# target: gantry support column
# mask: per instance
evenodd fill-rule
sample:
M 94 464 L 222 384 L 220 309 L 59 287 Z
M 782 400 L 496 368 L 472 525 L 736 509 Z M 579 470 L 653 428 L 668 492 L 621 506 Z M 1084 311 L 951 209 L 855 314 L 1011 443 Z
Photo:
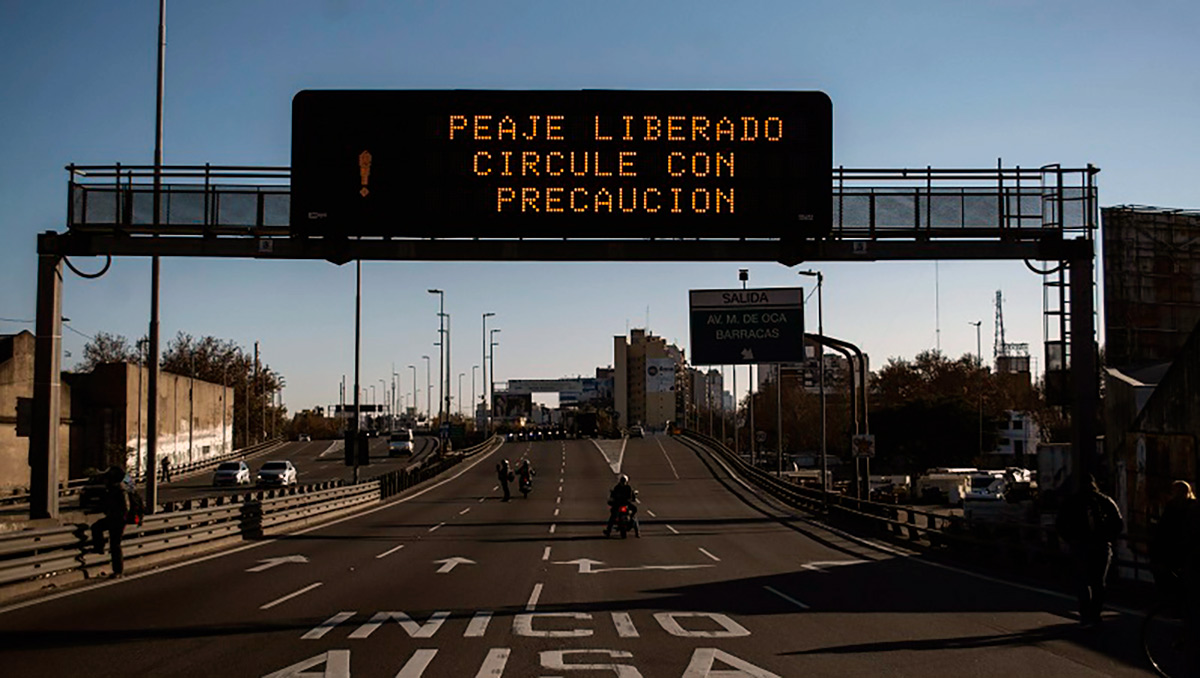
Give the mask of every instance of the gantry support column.
M 37 275 L 36 330 L 32 427 L 29 443 L 30 485 L 30 519 L 56 519 L 59 514 L 59 498 L 58 489 L 59 431 L 61 419 L 62 258 L 55 250 L 56 233 L 45 233 L 39 240 L 39 255 Z
M 1084 478 L 1084 474 L 1098 472 L 1096 448 L 1097 415 L 1099 403 L 1094 296 L 1094 256 L 1093 243 L 1086 240 L 1086 253 L 1080 252 L 1069 260 L 1070 346 L 1070 361 L 1072 449 L 1072 468 L 1077 489 Z

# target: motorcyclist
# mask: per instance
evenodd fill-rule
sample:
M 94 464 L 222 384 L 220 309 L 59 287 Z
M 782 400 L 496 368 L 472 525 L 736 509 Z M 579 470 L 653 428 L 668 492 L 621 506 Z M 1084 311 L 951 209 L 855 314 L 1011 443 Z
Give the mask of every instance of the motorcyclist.
M 535 473 L 531 466 L 529 461 L 525 458 L 520 464 L 516 470 L 516 476 L 518 480 L 518 487 L 524 491 L 526 487 L 531 488 L 532 482 L 532 477 Z
M 610 535 L 621 506 L 628 506 L 630 520 L 636 537 L 640 537 L 640 527 L 636 517 L 637 509 L 636 505 L 637 499 L 637 493 L 630 484 L 628 476 L 622 474 L 617 483 L 611 490 L 608 502 L 610 509 L 610 515 L 604 533 L 606 537 Z

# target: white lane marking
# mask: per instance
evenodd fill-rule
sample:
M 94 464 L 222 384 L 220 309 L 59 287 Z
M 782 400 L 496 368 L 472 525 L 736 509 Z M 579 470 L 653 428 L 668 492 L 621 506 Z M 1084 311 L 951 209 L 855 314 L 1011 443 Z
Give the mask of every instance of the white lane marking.
M 404 548 L 406 544 L 401 544 L 380 554 L 374 557 L 377 559 L 381 559 Z
M 544 561 L 548 561 L 550 557 L 551 551 L 551 546 L 546 546 L 543 553 L 542 560 Z
M 677 535 L 680 534 L 678 530 L 672 526 L 668 524 L 666 526 L 668 530 Z
M 558 489 L 558 492 L 561 494 L 563 490 L 563 486 L 561 483 Z
M 536 607 L 542 591 L 543 585 L 541 582 L 535 584 L 525 607 L 526 611 L 531 612 L 536 610 Z
M 465 514 L 469 512 L 470 511 L 470 507 L 466 507 L 468 508 L 465 508 L 461 511 L 459 513 L 460 516 Z
M 493 491 L 497 491 L 501 488 L 499 487 L 501 486 L 497 485 L 493 487 Z
M 279 540 L 278 537 L 252 543 L 247 545 L 146 571 L 100 582 L 92 586 L 85 586 L 12 605 L 0 607 L 0 615 L 33 606 L 105 587 L 125 584 L 134 580 L 157 575 L 239 553 L 246 550 L 264 547 Z M 421 490 L 357 513 L 289 533 L 289 538 L 332 527 L 346 522 L 363 518 L 385 510 L 394 509 L 396 505 L 408 502 L 459 478 L 499 451 L 506 444 L 502 441 L 492 452 L 476 454 L 473 462 L 459 464 L 463 467 L 456 473 Z
M 620 474 L 623 458 L 628 440 L 628 438 L 623 438 L 621 442 L 620 448 L 617 452 L 615 458 L 603 447 L 594 439 L 590 440 L 601 453 L 609 465 L 614 474 Z M 605 441 L 611 447 L 613 443 Z
M 562 497 L 560 496 L 556 498 L 556 503 L 561 503 Z
M 631 615 L 627 612 L 613 612 L 612 615 L 613 622 L 620 638 L 636 638 L 640 635 L 632 621 Z
M 699 548 L 698 550 L 705 555 L 714 561 L 719 562 L 722 560 L 710 552 L 703 548 Z
M 647 508 L 646 513 L 651 517 L 657 517 L 655 513 L 652 511 L 648 509 Z
M 655 441 L 658 445 L 664 456 L 667 460 L 669 464 L 676 479 L 681 479 L 671 459 L 666 451 L 664 446 L 657 436 L 654 437 Z
M 445 521 L 428 529 L 428 532 L 433 532 L 445 525 Z
M 457 565 L 473 565 L 477 562 L 460 556 L 453 557 L 432 561 L 436 564 L 443 565 L 435 572 L 439 574 L 451 573 Z
M 396 678 L 421 678 L 424 674 L 426 669 L 436 655 L 438 651 L 437 649 L 418 649 L 396 675 Z
M 475 614 L 471 620 L 463 637 L 483 637 L 485 634 L 493 614 L 491 611 L 480 611 Z
M 811 609 L 809 606 L 789 596 L 770 586 L 764 586 L 763 588 L 769 592 L 805 610 Z
M 554 534 L 556 530 L 556 524 L 552 524 L 549 529 L 549 534 Z
M 488 653 L 475 678 L 498 678 L 503 675 L 509 657 L 511 652 L 511 648 L 491 648 Z
M 846 561 L 814 561 L 802 564 L 801 567 L 807 570 L 828 574 L 827 570 L 832 567 L 862 564 L 869 562 L 864 560 L 848 560 Z
M 480 497 L 478 501 L 478 503 L 482 503 L 486 501 L 486 497 Z
M 258 609 L 262 610 L 266 610 L 321 586 L 322 586 L 322 582 L 315 582 L 315 583 L 263 605 Z
M 556 517 L 559 516 L 560 512 L 560 508 L 556 508 L 553 515 Z
M 343 611 L 336 614 L 312 629 L 302 636 L 302 639 L 309 640 L 316 640 L 323 637 L 334 628 L 343 622 L 353 617 L 356 613 L 353 611 Z

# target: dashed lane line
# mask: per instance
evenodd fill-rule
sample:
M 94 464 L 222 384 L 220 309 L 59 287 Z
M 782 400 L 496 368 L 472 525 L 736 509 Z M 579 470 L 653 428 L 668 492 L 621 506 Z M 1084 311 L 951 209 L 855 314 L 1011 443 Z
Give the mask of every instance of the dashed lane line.
M 478 503 L 483 503 L 486 501 L 486 497 L 481 497 L 478 499 Z
M 802 609 L 807 610 L 811 609 L 810 606 L 795 599 L 788 595 L 783 593 L 776 589 L 770 586 L 764 586 L 763 588 L 769 592 L 797 606 Z
M 657 517 L 655 513 L 654 512 L 647 509 L 646 512 L 650 517 Z
M 677 535 L 680 534 L 678 530 L 672 526 L 668 524 L 667 526 L 666 524 L 666 528 L 672 532 L 672 533 Z
M 468 507 L 463 509 L 463 510 L 459 512 L 459 516 L 464 515 L 470 511 L 470 507 Z
M 544 585 L 540 582 L 535 584 L 525 607 L 526 611 L 531 612 L 535 611 L 539 599 Z
M 697 549 L 706 556 L 716 562 L 720 562 L 722 560 L 710 552 L 703 548 Z
M 560 508 L 556 508 L 554 512 L 554 516 L 556 517 L 559 516 L 560 512 Z
M 660 441 L 656 435 L 655 441 L 658 445 L 664 456 L 667 460 L 669 464 L 676 479 L 681 479 L 671 459 L 665 449 L 661 441 Z
M 560 495 L 558 498 L 557 496 L 556 503 L 557 503 L 561 504 L 562 498 Z
M 445 522 L 442 522 L 428 529 L 428 532 L 433 532 L 437 530 L 441 527 L 445 525 Z
M 556 531 L 556 522 L 555 524 L 551 524 L 549 531 L 550 534 L 554 534 Z
M 550 557 L 551 553 L 551 546 L 546 546 L 543 553 L 542 560 L 544 561 L 548 561 Z
M 260 606 L 259 610 L 266 610 L 271 608 L 314 589 L 322 586 L 323 582 L 316 582 L 308 586 L 270 602 Z
M 404 548 L 406 544 L 401 544 L 380 554 L 374 557 L 377 559 L 381 559 Z

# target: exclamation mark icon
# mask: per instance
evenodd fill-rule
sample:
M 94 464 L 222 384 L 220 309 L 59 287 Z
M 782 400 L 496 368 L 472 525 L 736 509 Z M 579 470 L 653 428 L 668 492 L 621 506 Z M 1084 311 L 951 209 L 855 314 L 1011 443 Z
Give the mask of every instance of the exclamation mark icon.
M 368 186 L 371 168 L 372 158 L 370 152 L 365 150 L 359 155 L 359 159 L 360 178 L 362 187 L 360 191 L 360 195 L 365 198 L 369 193 Z

